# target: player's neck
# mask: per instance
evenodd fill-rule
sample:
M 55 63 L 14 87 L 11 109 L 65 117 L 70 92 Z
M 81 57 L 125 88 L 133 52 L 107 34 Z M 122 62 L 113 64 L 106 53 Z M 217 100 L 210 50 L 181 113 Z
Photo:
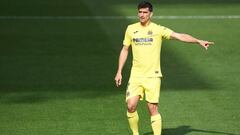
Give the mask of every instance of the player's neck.
M 140 22 L 141 26 L 146 27 L 150 25 L 151 21 L 150 20 L 146 22 Z

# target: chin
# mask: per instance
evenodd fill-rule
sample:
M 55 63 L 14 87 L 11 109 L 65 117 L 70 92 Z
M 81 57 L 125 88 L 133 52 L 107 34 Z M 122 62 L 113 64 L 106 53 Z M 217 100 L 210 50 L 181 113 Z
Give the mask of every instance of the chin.
M 141 20 L 140 21 L 141 23 L 145 23 L 147 21 Z

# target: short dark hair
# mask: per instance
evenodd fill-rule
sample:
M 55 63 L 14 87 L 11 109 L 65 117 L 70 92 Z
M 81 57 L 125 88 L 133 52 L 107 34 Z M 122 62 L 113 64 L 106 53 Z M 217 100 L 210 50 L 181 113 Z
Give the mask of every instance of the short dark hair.
M 151 3 L 147 1 L 143 1 L 139 3 L 138 6 L 138 10 L 142 8 L 148 8 L 151 13 L 153 11 L 153 7 Z

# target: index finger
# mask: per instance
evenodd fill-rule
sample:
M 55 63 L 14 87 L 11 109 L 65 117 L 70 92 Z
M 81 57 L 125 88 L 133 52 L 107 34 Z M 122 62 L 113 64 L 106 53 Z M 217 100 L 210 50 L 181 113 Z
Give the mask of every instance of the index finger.
M 215 43 L 213 42 L 209 42 L 207 43 L 213 45 Z

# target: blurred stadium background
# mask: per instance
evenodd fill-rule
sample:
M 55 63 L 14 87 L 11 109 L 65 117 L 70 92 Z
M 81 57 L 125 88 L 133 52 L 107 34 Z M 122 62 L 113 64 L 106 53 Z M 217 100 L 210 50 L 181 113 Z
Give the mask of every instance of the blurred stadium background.
M 130 133 L 125 115 L 126 111 L 125 102 L 125 89 L 131 65 L 131 54 L 124 68 L 124 85 L 120 88 L 115 88 L 114 80 L 119 52 L 122 46 L 123 35 L 128 24 L 139 21 L 135 18 L 126 18 L 136 16 L 136 6 L 139 1 L 131 1 L 125 0 L 117 1 L 107 0 L 103 1 L 91 0 L 1 0 L 0 6 L 0 135 L 118 135 L 126 135 Z M 200 17 L 198 18 L 189 18 L 163 19 L 155 18 L 153 21 L 179 32 L 189 33 L 197 37 L 216 42 L 207 52 L 199 46 L 189 45 L 175 41 L 165 41 L 162 49 L 161 60 L 163 74 L 160 104 L 160 109 L 163 119 L 163 135 L 210 135 L 214 134 L 229 135 L 239 135 L 240 131 L 240 90 L 239 68 L 240 50 L 240 0 L 235 0 L 153 0 L 155 16 Z M 142 101 L 139 106 L 140 124 L 140 132 L 144 135 L 152 135 L 147 109 Z

